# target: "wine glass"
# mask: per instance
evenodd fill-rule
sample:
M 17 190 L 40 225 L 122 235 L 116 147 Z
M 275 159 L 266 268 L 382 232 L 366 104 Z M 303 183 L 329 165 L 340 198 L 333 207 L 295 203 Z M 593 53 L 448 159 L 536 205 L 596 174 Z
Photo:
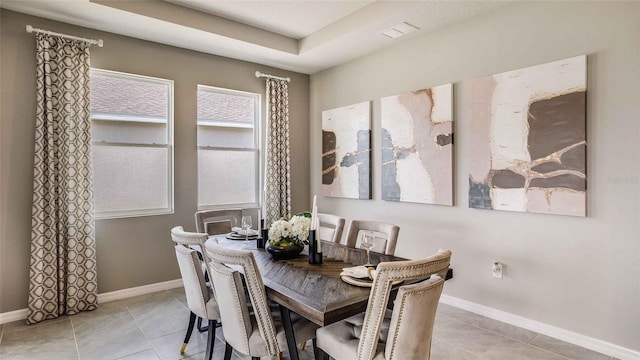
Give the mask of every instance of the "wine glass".
M 361 244 L 361 248 L 364 248 L 367 252 L 367 264 L 363 265 L 365 266 L 374 266 L 371 262 L 370 255 L 370 251 L 375 245 L 375 237 L 373 233 L 371 232 L 363 232 L 363 234 Z
M 252 217 L 250 216 L 245 215 L 244 217 L 243 215 L 241 220 L 242 226 L 243 231 L 244 229 L 245 235 L 245 243 L 248 243 L 248 239 L 249 229 L 251 229 L 252 225 Z

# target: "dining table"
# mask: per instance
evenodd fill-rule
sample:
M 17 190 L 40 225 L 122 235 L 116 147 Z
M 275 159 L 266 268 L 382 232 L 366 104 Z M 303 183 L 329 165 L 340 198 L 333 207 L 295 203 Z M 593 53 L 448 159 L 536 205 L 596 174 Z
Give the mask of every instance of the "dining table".
M 309 264 L 308 255 L 305 249 L 298 257 L 287 260 L 275 260 L 265 249 L 257 248 L 255 240 L 248 241 L 227 239 L 224 235 L 217 235 L 214 239 L 223 246 L 231 248 L 252 251 L 264 283 L 268 299 L 279 305 L 291 360 L 298 360 L 297 347 L 291 321 L 291 311 L 322 327 L 366 311 L 371 286 L 355 286 L 343 281 L 340 275 L 344 268 L 367 264 L 367 250 L 349 247 L 337 243 L 322 241 L 323 264 Z M 371 252 L 371 263 L 376 264 L 382 262 L 407 260 L 401 257 Z

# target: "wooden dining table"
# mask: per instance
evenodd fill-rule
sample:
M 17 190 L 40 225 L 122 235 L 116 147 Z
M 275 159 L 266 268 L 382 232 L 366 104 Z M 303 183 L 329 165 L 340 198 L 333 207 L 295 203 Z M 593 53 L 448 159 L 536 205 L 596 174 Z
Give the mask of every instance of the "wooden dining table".
M 265 249 L 258 249 L 255 241 L 231 240 L 222 235 L 214 236 L 219 244 L 226 247 L 252 251 L 264 283 L 268 299 L 279 304 L 291 359 L 297 360 L 298 356 L 295 338 L 291 323 L 291 311 L 321 326 L 333 323 L 362 312 L 366 309 L 371 288 L 351 285 L 341 280 L 340 274 L 343 268 L 366 264 L 367 259 L 366 250 L 352 248 L 339 244 L 322 241 L 323 263 L 319 265 L 309 265 L 306 250 L 297 258 L 289 260 L 274 260 Z M 371 258 L 373 265 L 380 262 L 404 260 L 404 258 L 371 252 Z
M 340 276 L 343 268 L 366 264 L 367 255 L 365 250 L 325 241 L 322 241 L 323 263 L 319 265 L 309 265 L 306 249 L 299 257 L 289 260 L 274 260 L 266 250 L 256 248 L 256 241 L 230 240 L 223 235 L 215 236 L 219 244 L 226 247 L 252 251 L 264 283 L 268 299 L 279 304 L 291 359 L 298 360 L 298 354 L 291 321 L 291 311 L 292 311 L 320 326 L 324 326 L 363 312 L 366 310 L 371 288 L 355 286 L 344 282 Z M 407 260 L 401 257 L 371 252 L 371 263 L 376 264 L 382 262 Z

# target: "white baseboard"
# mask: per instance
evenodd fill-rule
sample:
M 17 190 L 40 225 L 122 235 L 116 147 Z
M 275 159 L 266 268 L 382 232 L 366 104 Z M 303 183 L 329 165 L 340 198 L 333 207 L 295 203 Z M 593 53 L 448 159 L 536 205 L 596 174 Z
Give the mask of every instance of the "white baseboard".
M 0 313 L 0 324 L 2 324 L 20 320 L 27 319 L 26 318 L 28 314 L 28 309 L 24 308 L 26 309 L 22 309 L 8 312 L 4 313 Z
M 136 287 L 114 291 L 106 293 L 98 294 L 98 302 L 101 303 L 113 301 L 127 298 L 156 292 L 176 288 L 182 287 L 184 282 L 180 279 L 173 280 L 157 283 Z
M 447 295 L 442 294 L 440 300 L 442 303 L 456 307 L 506 323 L 536 332 L 551 337 L 598 352 L 623 360 L 640 360 L 640 351 L 634 350 L 584 335 L 526 318 L 489 307 Z
M 157 283 L 136 287 L 98 294 L 98 302 L 103 303 L 123 299 L 170 289 L 182 287 L 183 285 L 181 278 L 173 280 Z M 28 309 L 22 309 L 4 313 L 0 313 L 0 324 L 26 319 L 28 314 Z

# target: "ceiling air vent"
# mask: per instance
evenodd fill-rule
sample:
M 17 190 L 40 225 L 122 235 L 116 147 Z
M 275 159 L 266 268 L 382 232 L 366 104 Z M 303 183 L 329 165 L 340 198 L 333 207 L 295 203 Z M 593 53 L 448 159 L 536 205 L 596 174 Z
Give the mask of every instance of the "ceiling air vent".
M 401 37 L 417 30 L 419 30 L 419 28 L 403 21 L 402 23 L 396 25 L 388 29 L 381 32 L 381 34 L 393 39 Z

